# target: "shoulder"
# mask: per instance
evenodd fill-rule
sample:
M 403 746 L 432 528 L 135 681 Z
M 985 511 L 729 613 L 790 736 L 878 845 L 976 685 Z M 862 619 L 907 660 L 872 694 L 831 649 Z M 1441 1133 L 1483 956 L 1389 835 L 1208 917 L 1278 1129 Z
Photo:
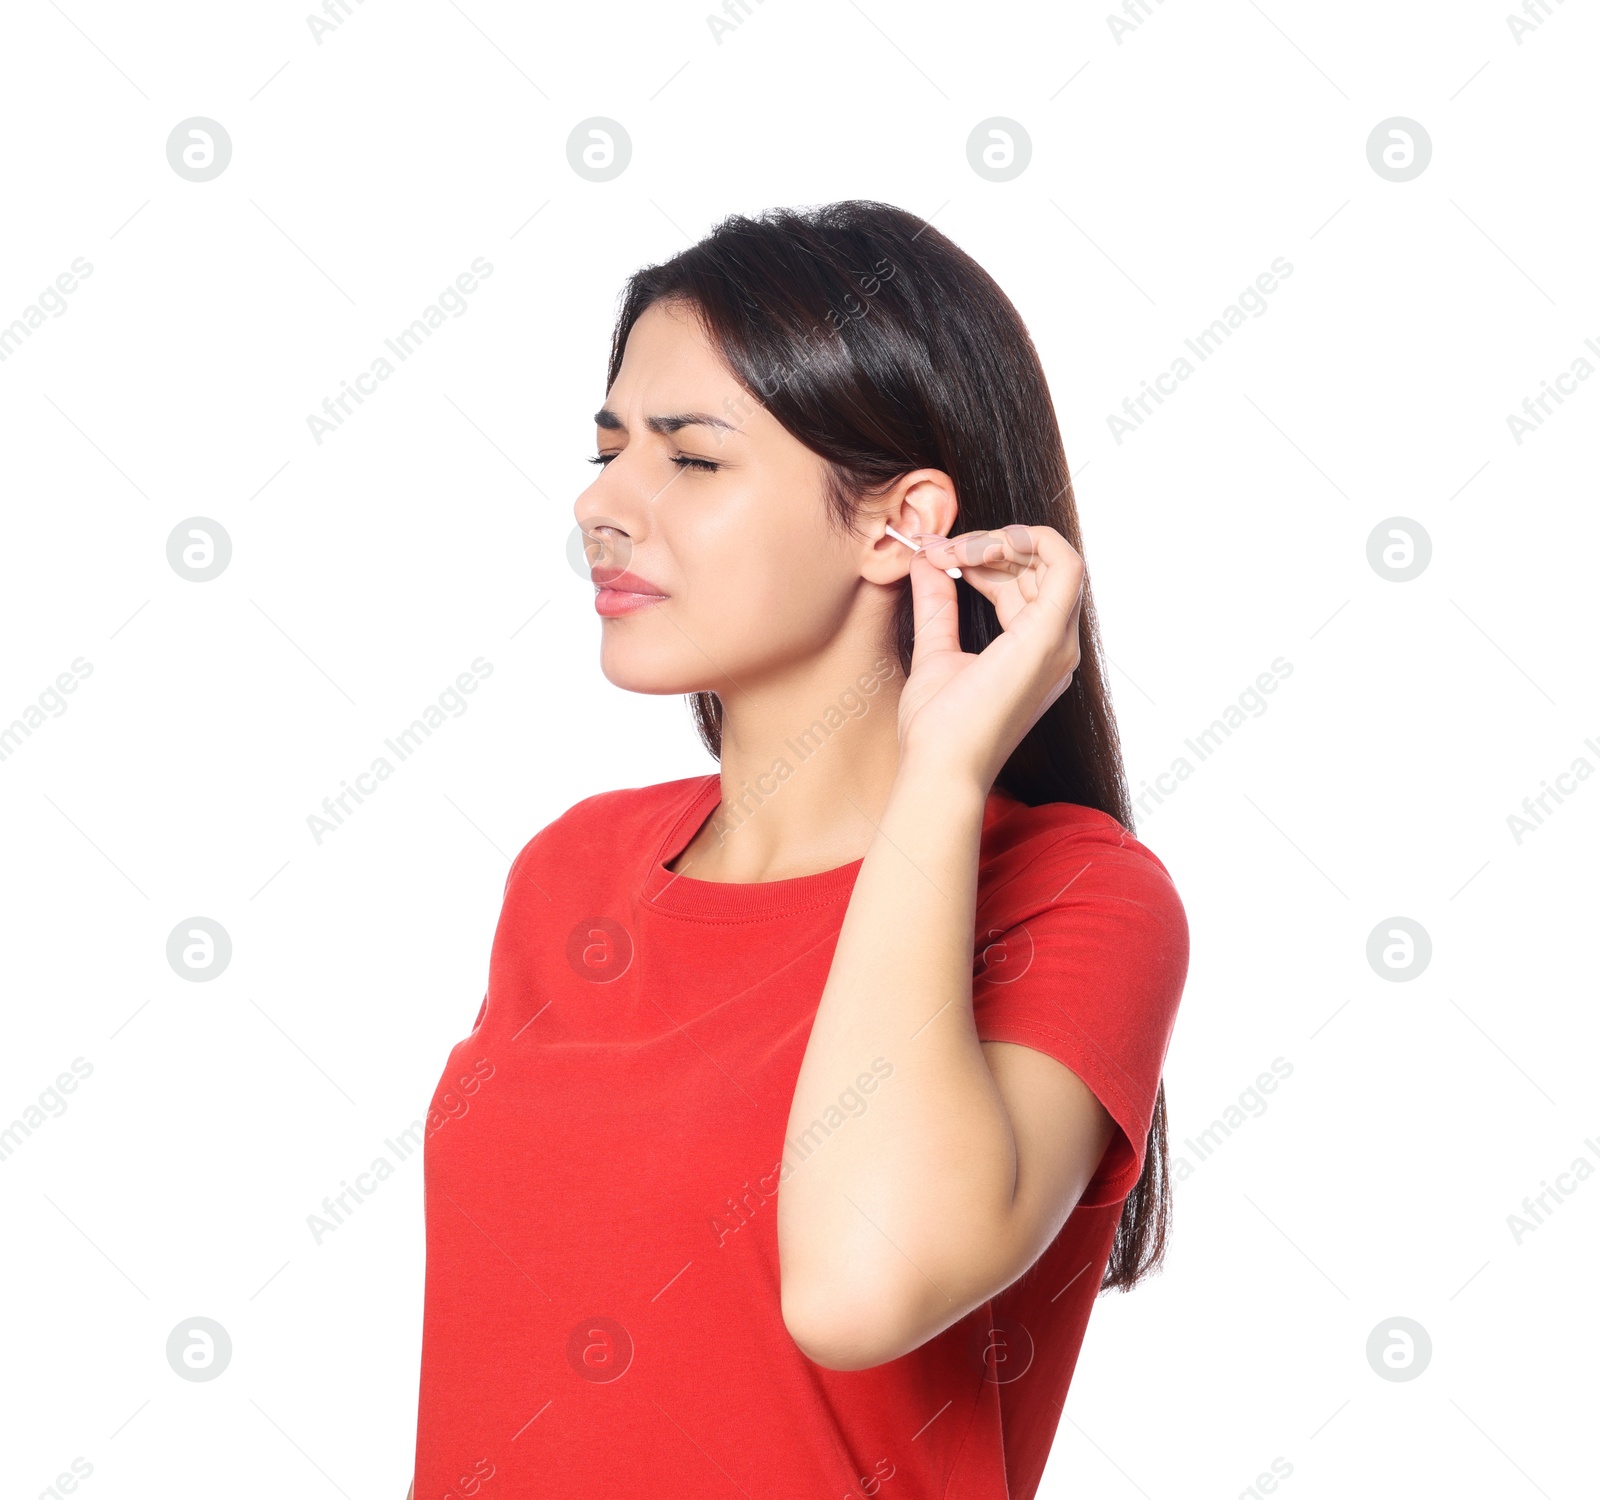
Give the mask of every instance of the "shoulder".
M 534 842 L 543 837 L 584 837 L 616 831 L 638 831 L 678 816 L 698 797 L 714 774 L 707 774 L 646 786 L 603 791 L 583 798 L 536 835 Z
M 507 888 L 520 870 L 552 860 L 566 861 L 577 854 L 593 860 L 603 856 L 608 867 L 614 868 L 640 857 L 648 858 L 705 791 L 708 782 L 717 779 L 714 773 L 645 786 L 604 791 L 581 799 L 528 840 L 512 864 Z
M 987 820 L 982 841 L 978 902 L 980 915 L 1010 925 L 1046 911 L 1064 908 L 1113 910 L 1119 918 L 1173 944 L 1187 947 L 1187 925 L 1183 907 L 1170 873 L 1157 855 L 1108 814 L 1073 803 L 1052 803 L 1030 806 L 1002 796 Z

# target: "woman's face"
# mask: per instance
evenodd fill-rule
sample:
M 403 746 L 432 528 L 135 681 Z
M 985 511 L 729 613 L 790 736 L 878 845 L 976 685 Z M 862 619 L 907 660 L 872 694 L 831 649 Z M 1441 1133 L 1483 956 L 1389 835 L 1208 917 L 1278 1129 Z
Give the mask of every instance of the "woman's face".
M 824 461 L 787 432 L 737 381 L 712 348 L 690 308 L 658 301 L 642 314 L 629 334 L 620 371 L 597 418 L 597 449 L 604 466 L 575 504 L 575 516 L 588 537 L 602 630 L 602 669 L 610 682 L 630 690 L 664 694 L 739 690 L 803 662 L 834 641 L 852 611 L 887 610 L 910 555 L 891 541 L 847 536 L 828 521 Z

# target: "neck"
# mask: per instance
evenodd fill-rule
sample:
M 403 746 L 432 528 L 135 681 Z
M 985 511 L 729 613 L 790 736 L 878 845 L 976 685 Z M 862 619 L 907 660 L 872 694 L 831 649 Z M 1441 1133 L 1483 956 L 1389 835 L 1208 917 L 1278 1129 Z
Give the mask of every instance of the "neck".
M 899 765 L 897 711 L 903 679 L 894 653 L 840 640 L 836 646 L 758 685 L 724 692 L 721 765 L 722 804 L 674 867 L 702 879 L 747 883 L 792 878 L 849 864 L 865 854 L 890 793 Z

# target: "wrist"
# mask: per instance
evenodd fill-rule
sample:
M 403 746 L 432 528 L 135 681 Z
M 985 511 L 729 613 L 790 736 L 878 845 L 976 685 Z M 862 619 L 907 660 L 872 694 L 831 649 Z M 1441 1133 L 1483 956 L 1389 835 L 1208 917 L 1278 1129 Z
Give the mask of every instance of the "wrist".
M 991 784 L 978 769 L 958 762 L 943 760 L 929 754 L 902 754 L 891 793 L 891 801 L 905 800 L 917 806 L 934 806 L 946 812 L 957 811 L 964 807 L 981 811 L 986 802 Z

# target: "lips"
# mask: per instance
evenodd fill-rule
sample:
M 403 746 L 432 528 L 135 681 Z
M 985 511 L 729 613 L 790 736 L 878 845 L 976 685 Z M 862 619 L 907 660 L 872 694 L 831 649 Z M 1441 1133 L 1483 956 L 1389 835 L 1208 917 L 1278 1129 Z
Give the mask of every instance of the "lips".
M 597 590 L 595 602 L 596 612 L 605 617 L 615 617 L 633 613 L 665 600 L 667 596 L 655 585 L 631 572 L 606 568 L 592 569 L 591 576 Z

